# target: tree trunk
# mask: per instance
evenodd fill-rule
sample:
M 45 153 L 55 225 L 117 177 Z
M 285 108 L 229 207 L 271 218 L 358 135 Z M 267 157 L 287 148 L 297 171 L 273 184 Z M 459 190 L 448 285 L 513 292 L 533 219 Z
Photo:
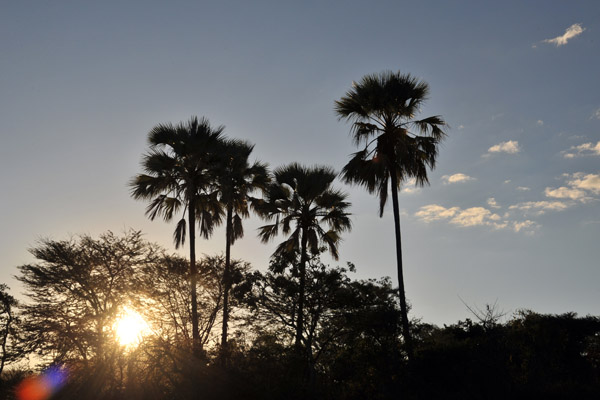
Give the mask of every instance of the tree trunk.
M 303 330 L 304 320 L 303 315 L 306 280 L 307 245 L 307 237 L 306 230 L 302 228 L 301 251 L 301 257 L 299 269 L 300 280 L 298 304 L 298 312 L 296 330 L 295 346 L 297 350 L 301 350 L 302 344 Z
M 195 256 L 195 218 L 196 220 L 195 211 L 195 205 L 193 200 L 189 200 L 188 220 L 190 251 L 190 279 L 191 301 L 192 323 L 193 354 L 200 357 L 201 350 L 199 330 L 199 323 L 197 305 L 197 272 Z
M 397 269 L 399 285 L 399 290 L 402 325 L 402 330 L 409 359 L 412 359 L 413 353 L 413 347 L 412 338 L 410 334 L 408 317 L 408 313 L 405 293 L 403 273 L 402 251 L 401 244 L 400 217 L 398 197 L 398 182 L 395 170 L 391 169 L 390 172 L 392 191 L 391 189 L 393 208 L 396 244 L 397 264 Z
M 228 204 L 227 208 L 226 233 L 226 243 L 225 266 L 223 278 L 224 291 L 223 294 L 223 315 L 222 328 L 221 351 L 222 360 L 224 364 L 226 364 L 227 350 L 228 325 L 229 313 L 229 293 L 231 286 L 231 245 L 233 236 L 232 217 L 232 205 Z

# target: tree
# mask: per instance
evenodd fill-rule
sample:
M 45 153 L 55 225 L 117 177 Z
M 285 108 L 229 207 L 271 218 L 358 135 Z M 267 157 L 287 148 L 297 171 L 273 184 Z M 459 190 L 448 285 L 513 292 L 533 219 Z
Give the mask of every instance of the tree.
M 18 303 L 14 297 L 8 293 L 9 287 L 4 284 L 0 284 L 0 349 L 1 353 L 0 360 L 0 377 L 7 363 L 17 360 L 21 354 L 15 341 L 16 337 L 16 327 L 19 322 L 19 318 L 17 317 L 15 308 L 18 307 Z
M 264 199 L 257 203 L 257 209 L 264 219 L 275 222 L 259 228 L 259 237 L 266 243 L 278 235 L 280 228 L 284 235 L 290 236 L 278 246 L 274 255 L 279 256 L 300 254 L 300 260 L 298 268 L 299 281 L 295 341 L 298 350 L 302 345 L 304 326 L 304 307 L 306 283 L 306 266 L 310 253 L 318 254 L 323 244 L 328 248 L 334 259 L 338 259 L 337 247 L 341 238 L 339 233 L 351 229 L 351 222 L 347 213 L 350 203 L 346 201 L 347 195 L 341 191 L 331 188 L 336 174 L 331 168 L 322 166 L 306 167 L 295 163 L 274 170 L 274 180 L 266 190 Z M 320 224 L 326 224 L 329 228 L 326 232 Z
M 194 351 L 200 353 L 200 339 L 198 323 L 197 296 L 196 286 L 197 272 L 195 250 L 195 227 L 198 222 L 201 234 L 206 238 L 210 237 L 216 225 L 220 223 L 223 211 L 213 184 L 215 179 L 214 165 L 222 149 L 222 139 L 223 125 L 213 129 L 206 118 L 193 117 L 186 123 L 180 123 L 175 126 L 169 123 L 156 125 L 148 135 L 150 150 L 142 159 L 142 166 L 146 173 L 138 175 L 130 182 L 132 196 L 136 199 L 151 200 L 145 212 L 151 220 L 160 215 L 169 222 L 177 212 L 183 208 L 183 216 L 179 221 L 173 236 L 176 248 L 185 243 L 186 233 L 186 210 L 188 215 L 187 224 L 189 231 L 190 271 L 190 283 L 192 314 L 192 330 Z
M 226 352 L 228 332 L 229 310 L 229 296 L 231 285 L 231 247 L 237 239 L 243 236 L 242 218 L 249 217 L 250 194 L 257 189 L 264 190 L 269 180 L 267 166 L 257 161 L 250 165 L 248 159 L 254 146 L 246 142 L 237 140 L 231 140 L 226 143 L 217 177 L 217 186 L 219 193 L 219 199 L 226 211 L 226 240 L 225 267 L 223 275 L 223 312 L 221 344 L 223 352 Z
M 382 218 L 390 184 L 391 188 L 396 244 L 397 266 L 403 333 L 410 358 L 412 351 L 412 346 L 408 320 L 408 313 L 404 286 L 398 192 L 404 182 L 413 177 L 418 185 L 422 186 L 428 182 L 427 167 L 433 169 L 435 166 L 439 143 L 445 136 L 443 128 L 447 125 L 439 115 L 418 120 L 414 119 L 427 97 L 429 90 L 428 84 L 407 74 L 389 72 L 367 75 L 358 83 L 353 83 L 353 87 L 340 100 L 335 102 L 335 110 L 339 118 L 352 122 L 351 134 L 355 144 L 365 148 L 353 154 L 351 159 L 342 170 L 342 176 L 346 183 L 362 185 L 371 193 L 375 193 L 380 200 L 379 213 Z
M 140 231 L 129 231 L 121 238 L 108 231 L 97 239 L 85 235 L 68 240 L 57 241 L 46 239 L 30 250 L 38 262 L 19 266 L 20 275 L 15 278 L 23 283 L 30 301 L 22 305 L 22 327 L 27 350 L 36 352 L 54 362 L 73 362 L 86 364 L 106 361 L 112 357 L 116 342 L 115 333 L 112 327 L 121 307 L 131 302 L 135 271 L 162 260 L 162 251 L 142 240 Z

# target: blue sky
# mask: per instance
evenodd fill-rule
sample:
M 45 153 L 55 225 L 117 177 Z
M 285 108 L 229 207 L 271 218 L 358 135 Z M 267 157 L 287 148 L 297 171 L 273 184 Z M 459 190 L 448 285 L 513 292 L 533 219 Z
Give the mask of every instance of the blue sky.
M 157 123 L 186 121 L 191 115 L 206 116 L 215 125 L 225 125 L 227 135 L 255 142 L 255 157 L 275 167 L 292 161 L 325 164 L 341 169 L 353 151 L 348 125 L 337 120 L 332 106 L 362 75 L 387 70 L 408 72 L 428 82 L 432 91 L 421 115 L 441 115 L 451 124 L 435 170 L 430 173 L 431 186 L 415 190 L 408 184 L 401 195 L 406 291 L 415 316 L 432 323 L 450 323 L 470 315 L 461 300 L 474 307 L 494 303 L 509 313 L 521 308 L 556 313 L 569 311 L 599 315 L 600 245 L 600 4 L 596 1 L 508 1 L 502 2 L 456 1 L 184 2 L 19 2 L 4 3 L 0 17 L 0 180 L 3 192 L 0 210 L 0 281 L 20 291 L 13 277 L 17 265 L 33 261 L 27 250 L 42 236 L 60 240 L 79 233 L 120 232 L 129 227 L 144 230 L 147 239 L 174 251 L 171 240 L 174 225 L 145 219 L 145 204 L 130 199 L 126 182 L 137 173 L 149 130 Z M 356 278 L 396 277 L 391 207 L 380 220 L 377 199 L 358 188 L 345 187 L 351 197 L 354 228 L 340 247 L 341 263 L 351 261 L 357 266 Z M 254 217 L 246 222 L 246 238 L 235 244 L 232 254 L 263 270 L 277 243 L 260 244 L 254 233 L 261 222 Z M 197 243 L 198 253 L 216 254 L 225 248 L 222 228 L 213 239 Z

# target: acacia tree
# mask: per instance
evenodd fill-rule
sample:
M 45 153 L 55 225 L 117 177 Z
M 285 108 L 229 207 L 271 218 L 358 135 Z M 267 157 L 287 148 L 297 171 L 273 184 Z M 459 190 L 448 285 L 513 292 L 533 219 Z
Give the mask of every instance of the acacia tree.
M 216 225 L 220 223 L 223 212 L 214 187 L 215 177 L 214 165 L 222 149 L 224 126 L 213 128 L 206 118 L 192 117 L 187 123 L 171 124 L 159 124 L 152 129 L 148 136 L 150 151 L 142 158 L 142 167 L 146 173 L 135 176 L 130 183 L 132 196 L 136 199 L 151 200 L 145 212 L 151 220 L 161 215 L 166 222 L 172 220 L 175 214 L 183 209 L 183 215 L 177 224 L 174 234 L 174 241 L 177 248 L 185 243 L 187 226 L 189 230 L 190 279 L 193 346 L 196 353 L 200 353 L 200 339 L 197 307 L 195 237 L 196 222 L 199 224 L 201 234 L 206 238 L 210 237 Z M 185 216 L 187 210 L 187 222 Z
M 407 306 L 404 285 L 398 192 L 406 180 L 414 178 L 417 185 L 423 186 L 428 183 L 427 168 L 434 169 L 438 152 L 438 145 L 445 135 L 444 129 L 447 125 L 439 115 L 421 119 L 414 119 L 429 94 L 428 84 L 409 75 L 389 71 L 376 74 L 366 75 L 347 92 L 340 100 L 335 102 L 335 110 L 339 118 L 352 122 L 351 134 L 355 144 L 363 148 L 352 155 L 351 159 L 342 170 L 343 179 L 348 183 L 362 185 L 371 193 L 375 193 L 379 198 L 379 213 L 382 218 L 390 186 L 392 198 L 396 244 L 397 268 L 403 332 L 409 355 L 412 356 L 412 344 L 409 327 Z
M 24 284 L 29 301 L 22 305 L 22 328 L 26 349 L 54 361 L 68 361 L 88 363 L 109 362 L 117 341 L 112 326 L 122 306 L 130 303 L 136 270 L 160 261 L 163 252 L 142 240 L 140 232 L 130 230 L 121 238 L 108 231 L 97 239 L 85 235 L 68 240 L 57 241 L 46 239 L 30 250 L 38 262 L 18 266 L 20 273 L 16 278 Z
M 221 161 L 216 179 L 217 188 L 219 193 L 219 199 L 226 211 L 226 238 L 225 267 L 223 273 L 223 311 L 221 345 L 226 354 L 229 316 L 229 297 L 231 286 L 231 247 L 237 239 L 243 237 L 243 230 L 242 219 L 250 216 L 250 195 L 257 189 L 264 190 L 269 181 L 267 165 L 256 161 L 251 165 L 248 160 L 254 146 L 244 141 L 230 140 L 225 143 L 224 150 L 221 156 Z
M 258 229 L 262 241 L 266 243 L 278 235 L 280 228 L 284 235 L 290 236 L 276 248 L 274 256 L 293 255 L 300 255 L 298 270 L 299 280 L 296 323 L 295 346 L 299 350 L 303 342 L 304 322 L 304 310 L 306 279 L 306 266 L 310 253 L 318 254 L 322 245 L 327 247 L 334 259 L 338 259 L 337 247 L 341 238 L 340 233 L 351 229 L 351 222 L 347 210 L 351 204 L 346 201 L 346 194 L 331 187 L 337 174 L 330 168 L 322 166 L 306 167 L 295 163 L 274 170 L 274 179 L 267 189 L 263 200 L 256 202 L 258 213 L 268 221 L 275 221 Z M 329 229 L 324 230 L 321 224 L 327 225 Z

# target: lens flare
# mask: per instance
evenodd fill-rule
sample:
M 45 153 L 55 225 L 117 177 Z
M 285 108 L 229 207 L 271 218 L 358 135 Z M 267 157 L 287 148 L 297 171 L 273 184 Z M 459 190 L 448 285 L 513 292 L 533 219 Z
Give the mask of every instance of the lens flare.
M 68 375 L 65 368 L 58 366 L 54 366 L 49 368 L 40 375 L 29 377 L 23 380 L 17 387 L 15 392 L 17 400 L 47 400 L 62 387 L 66 383 Z

